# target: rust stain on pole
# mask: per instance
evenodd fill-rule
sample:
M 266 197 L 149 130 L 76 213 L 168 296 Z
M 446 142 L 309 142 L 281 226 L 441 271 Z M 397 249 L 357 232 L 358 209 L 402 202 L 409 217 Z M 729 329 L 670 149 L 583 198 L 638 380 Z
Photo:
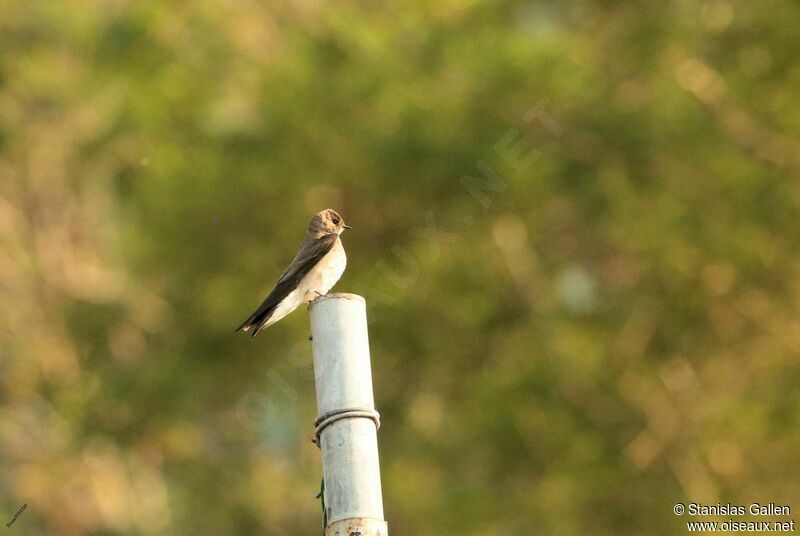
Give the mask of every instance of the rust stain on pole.
M 332 523 L 326 528 L 326 536 L 388 536 L 387 522 L 370 518 L 357 518 L 346 519 Z

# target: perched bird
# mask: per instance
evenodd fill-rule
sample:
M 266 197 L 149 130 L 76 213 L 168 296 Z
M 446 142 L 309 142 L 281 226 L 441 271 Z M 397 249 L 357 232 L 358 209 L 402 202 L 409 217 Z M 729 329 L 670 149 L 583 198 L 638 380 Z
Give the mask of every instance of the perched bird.
M 304 302 L 310 302 L 317 297 L 326 294 L 340 278 L 346 268 L 346 256 L 340 237 L 343 231 L 350 228 L 334 209 L 326 209 L 314 215 L 309 224 L 306 236 L 293 260 L 281 275 L 273 289 L 262 303 L 244 322 L 237 330 L 252 331 L 252 337 L 256 336 L 260 331 L 276 322 L 291 312 Z

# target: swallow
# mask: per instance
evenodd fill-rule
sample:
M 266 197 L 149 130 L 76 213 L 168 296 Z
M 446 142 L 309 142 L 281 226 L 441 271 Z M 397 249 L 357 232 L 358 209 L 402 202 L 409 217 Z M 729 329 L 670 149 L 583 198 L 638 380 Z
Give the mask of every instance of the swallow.
M 346 256 L 340 237 L 343 231 L 351 228 L 334 209 L 326 209 L 316 214 L 311 218 L 306 235 L 295 257 L 279 278 L 275 286 L 262 303 L 242 324 L 236 331 L 252 332 L 251 337 L 255 337 L 259 332 L 273 324 L 294 310 L 302 303 L 312 301 L 319 296 L 325 295 L 340 278 L 346 268 Z

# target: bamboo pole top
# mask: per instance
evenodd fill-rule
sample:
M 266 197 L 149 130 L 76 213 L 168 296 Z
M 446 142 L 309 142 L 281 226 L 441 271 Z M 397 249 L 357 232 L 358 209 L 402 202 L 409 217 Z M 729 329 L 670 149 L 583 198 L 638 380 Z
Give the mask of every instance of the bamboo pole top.
M 365 299 L 361 296 L 356 294 L 350 293 L 329 293 L 327 294 L 316 298 L 310 303 L 310 307 L 327 300 L 334 299 L 344 299 L 360 301 L 365 303 Z

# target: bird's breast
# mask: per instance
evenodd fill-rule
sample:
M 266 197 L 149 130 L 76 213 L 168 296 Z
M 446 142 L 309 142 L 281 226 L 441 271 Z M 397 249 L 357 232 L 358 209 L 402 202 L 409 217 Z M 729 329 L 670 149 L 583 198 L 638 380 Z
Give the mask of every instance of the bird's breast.
M 300 284 L 301 288 L 305 293 L 305 300 L 310 301 L 317 297 L 317 293 L 322 294 L 327 294 L 328 292 L 340 278 L 346 267 L 346 255 L 341 240 L 337 239 L 333 247 L 309 272 L 303 279 Z

